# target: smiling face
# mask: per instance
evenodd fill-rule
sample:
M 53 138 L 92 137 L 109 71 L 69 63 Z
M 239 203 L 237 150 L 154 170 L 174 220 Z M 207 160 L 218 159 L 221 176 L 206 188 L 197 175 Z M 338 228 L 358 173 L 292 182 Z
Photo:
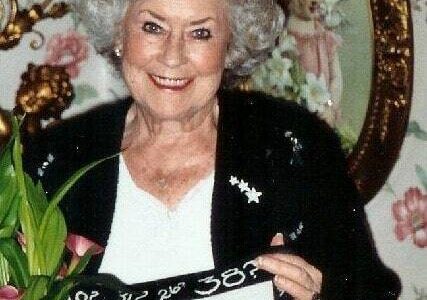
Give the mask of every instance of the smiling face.
M 228 24 L 226 0 L 138 0 L 131 3 L 123 22 L 124 35 L 123 40 L 123 56 L 122 65 L 123 75 L 129 89 L 135 101 L 145 107 L 154 118 L 165 120 L 177 120 L 181 118 L 187 118 L 214 102 L 221 80 L 230 33 Z

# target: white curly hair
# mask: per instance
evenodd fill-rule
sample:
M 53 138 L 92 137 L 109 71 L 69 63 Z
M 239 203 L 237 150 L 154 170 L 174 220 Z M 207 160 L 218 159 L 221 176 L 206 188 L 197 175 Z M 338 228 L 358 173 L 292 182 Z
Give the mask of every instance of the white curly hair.
M 252 70 L 260 63 L 266 59 L 274 47 L 277 38 L 283 30 L 284 26 L 284 14 L 282 10 L 275 0 L 227 0 L 229 5 L 229 17 L 232 34 L 232 38 L 226 58 L 226 68 L 230 76 L 242 76 L 251 74 Z M 71 0 L 72 4 L 74 8 L 79 15 L 87 30 L 89 36 L 96 50 L 105 56 L 113 59 L 113 52 L 118 40 L 121 40 L 122 31 L 121 22 L 126 13 L 129 3 L 136 0 Z

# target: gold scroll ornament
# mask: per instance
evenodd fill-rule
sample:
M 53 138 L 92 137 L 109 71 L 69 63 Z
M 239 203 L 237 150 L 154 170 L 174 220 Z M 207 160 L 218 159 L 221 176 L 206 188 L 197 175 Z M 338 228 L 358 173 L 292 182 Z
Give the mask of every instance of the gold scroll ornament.
M 8 50 L 18 45 L 23 35 L 28 32 L 33 32 L 39 35 L 43 41 L 44 40 L 43 36 L 40 32 L 33 30 L 33 26 L 40 21 L 47 18 L 60 18 L 70 11 L 69 6 L 63 2 L 50 5 L 53 0 L 46 0 L 41 4 L 34 4 L 31 8 L 27 9 L 19 10 L 17 0 L 0 0 L 0 50 Z M 34 40 L 31 44 L 32 49 L 37 49 L 44 43 L 38 43 Z M 49 5 L 51 7 L 47 9 Z
M 60 119 L 62 112 L 69 107 L 74 96 L 73 87 L 70 81 L 70 77 L 66 71 L 64 66 L 56 66 L 46 65 L 36 66 L 33 64 L 29 64 L 28 69 L 22 76 L 22 82 L 17 92 L 15 113 L 20 114 L 25 114 L 24 124 L 29 132 L 32 133 L 40 129 L 40 120 L 56 119 Z

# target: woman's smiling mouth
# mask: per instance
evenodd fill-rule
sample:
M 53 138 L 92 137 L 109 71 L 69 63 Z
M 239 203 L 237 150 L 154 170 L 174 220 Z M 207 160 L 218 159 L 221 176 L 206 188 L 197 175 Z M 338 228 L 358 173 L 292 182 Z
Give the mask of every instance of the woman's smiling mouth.
M 194 79 L 179 78 L 175 78 L 165 77 L 154 75 L 149 74 L 150 79 L 156 87 L 163 89 L 166 89 L 176 91 L 182 90 L 186 88 L 193 80 Z

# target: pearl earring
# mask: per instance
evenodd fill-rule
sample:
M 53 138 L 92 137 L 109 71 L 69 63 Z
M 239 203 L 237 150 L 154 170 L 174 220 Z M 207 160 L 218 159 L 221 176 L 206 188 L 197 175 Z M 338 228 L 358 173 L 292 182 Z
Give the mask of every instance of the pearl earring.
M 122 55 L 122 51 L 121 49 L 117 47 L 118 48 L 114 48 L 114 50 L 113 50 L 116 57 L 120 58 Z

